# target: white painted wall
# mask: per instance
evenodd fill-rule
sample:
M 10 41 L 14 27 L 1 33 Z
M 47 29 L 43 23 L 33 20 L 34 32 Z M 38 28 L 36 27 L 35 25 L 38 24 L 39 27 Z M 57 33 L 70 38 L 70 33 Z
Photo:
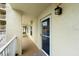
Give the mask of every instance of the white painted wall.
M 37 41 L 38 37 L 38 22 L 37 18 L 34 18 L 33 23 L 33 38 L 36 44 L 38 45 L 38 39 Z
M 53 54 L 51 55 L 60 56 L 76 56 L 74 55 L 78 56 L 77 55 L 79 56 L 79 45 L 78 47 L 79 43 L 79 7 L 78 9 L 79 5 L 79 4 L 63 4 L 61 5 L 63 9 L 63 14 L 58 16 L 59 15 L 55 15 L 54 12 L 55 7 L 56 9 L 57 4 L 53 4 L 43 12 L 42 13 L 38 18 L 39 19 L 38 22 L 38 32 L 39 30 L 38 34 L 38 38 L 37 42 L 38 40 L 38 44 L 41 48 L 41 44 L 39 43 L 41 43 L 40 34 L 40 19 L 51 13 L 52 15 L 52 52 Z
M 15 35 L 18 37 L 17 42 L 17 53 L 20 53 L 21 52 L 20 48 L 20 44 L 18 43 L 20 43 L 20 39 L 19 39 L 21 36 L 22 32 L 21 28 L 22 30 L 21 25 L 21 14 L 17 11 L 13 10 L 11 6 L 9 5 L 11 4 L 6 4 L 6 13 L 7 11 L 6 16 L 6 22 L 7 20 L 6 29 L 7 41 L 8 41 Z

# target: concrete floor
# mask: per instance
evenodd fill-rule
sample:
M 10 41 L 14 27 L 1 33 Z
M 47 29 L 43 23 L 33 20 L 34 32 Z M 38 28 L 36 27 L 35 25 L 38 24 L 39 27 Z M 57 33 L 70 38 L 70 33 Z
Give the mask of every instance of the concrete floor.
M 46 56 L 43 51 L 40 50 L 34 43 L 35 42 L 31 42 L 33 41 L 28 37 L 24 37 L 23 39 L 22 37 L 22 56 Z
M 35 53 L 39 51 L 39 49 L 32 41 L 29 37 L 23 37 L 22 40 L 22 56 L 31 56 Z

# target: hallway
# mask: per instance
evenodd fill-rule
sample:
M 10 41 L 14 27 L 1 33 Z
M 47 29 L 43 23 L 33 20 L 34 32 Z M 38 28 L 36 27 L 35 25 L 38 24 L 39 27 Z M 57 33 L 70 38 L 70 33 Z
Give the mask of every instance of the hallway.
M 48 51 L 50 52 L 50 56 L 79 56 L 79 45 L 78 47 L 79 43 L 79 12 L 78 14 L 79 10 L 79 4 L 67 4 L 69 3 L 65 4 L 63 3 L 59 6 L 60 8 L 56 7 L 60 4 L 56 3 L 45 3 L 47 4 L 41 3 L 28 3 L 30 4 L 24 3 L 7 3 L 6 6 L 6 12 L 7 10 L 6 17 L 7 22 L 6 27 L 6 39 L 8 44 L 4 46 L 7 47 L 4 49 L 1 49 L 1 56 L 5 55 L 10 56 L 12 55 L 15 56 L 15 52 L 16 53 L 21 56 L 45 56 L 44 52 Z M 62 10 L 62 14 L 58 15 L 54 12 L 56 12 L 56 9 Z M 9 53 L 6 53 L 5 50 L 6 49 L 7 50 L 6 48 L 10 47 L 8 48 L 10 48 Z M 48 21 L 45 20 L 49 17 L 51 19 Z M 28 36 L 24 37 L 23 36 L 23 35 L 27 35 L 28 33 L 29 37 Z M 18 44 L 18 43 L 22 43 L 23 44 Z M 72 12 L 73 10 L 73 14 Z M 8 42 L 9 40 L 9 44 Z M 76 15 L 78 16 L 75 16 Z M 45 43 L 47 44 L 44 44 Z M 43 50 L 45 51 L 42 51 Z
M 46 54 L 35 45 L 33 41 L 32 43 L 32 41 L 29 37 L 25 37 L 21 39 L 22 41 L 22 56 L 46 56 Z

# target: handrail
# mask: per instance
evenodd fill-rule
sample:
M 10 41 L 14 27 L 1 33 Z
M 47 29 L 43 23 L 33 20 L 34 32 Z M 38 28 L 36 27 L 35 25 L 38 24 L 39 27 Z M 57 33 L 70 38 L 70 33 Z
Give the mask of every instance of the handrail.
M 18 37 L 15 36 L 7 43 L 0 49 L 0 53 L 4 51 L 3 50 L 7 49 L 5 48 L 8 47 L 11 42 Z

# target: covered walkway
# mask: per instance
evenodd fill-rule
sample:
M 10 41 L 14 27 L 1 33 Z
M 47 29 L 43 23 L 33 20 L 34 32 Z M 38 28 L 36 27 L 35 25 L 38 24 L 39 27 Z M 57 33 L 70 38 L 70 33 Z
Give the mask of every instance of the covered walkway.
M 34 42 L 27 36 L 21 39 L 22 41 L 22 56 L 46 56 L 46 54 L 34 44 Z

